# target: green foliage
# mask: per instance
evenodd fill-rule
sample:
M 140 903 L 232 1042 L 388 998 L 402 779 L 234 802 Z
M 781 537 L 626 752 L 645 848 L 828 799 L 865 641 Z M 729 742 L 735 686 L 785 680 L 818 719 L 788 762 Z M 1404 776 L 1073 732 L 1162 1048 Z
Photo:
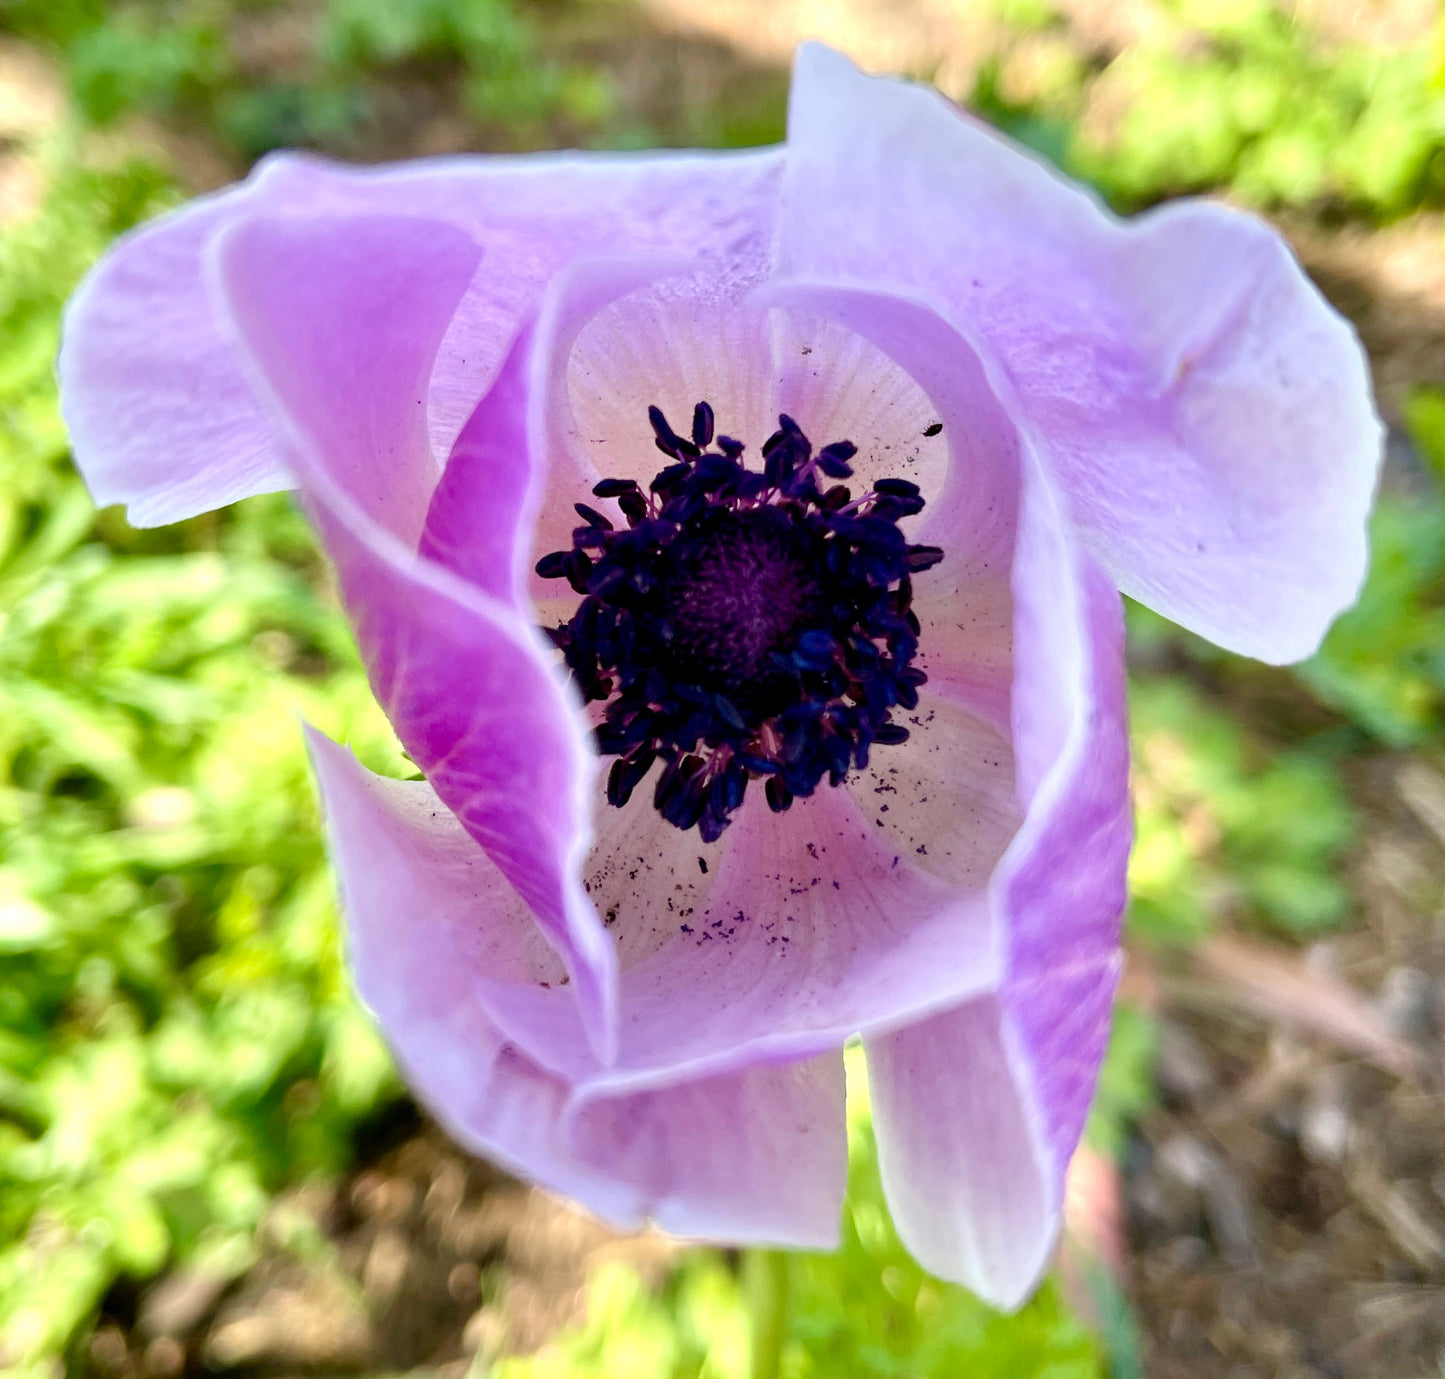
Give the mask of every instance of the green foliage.
M 997 65 L 985 69 L 973 103 L 1076 175 L 1094 182 L 1116 206 L 1131 208 L 1182 192 L 1228 188 L 1238 200 L 1263 208 L 1333 203 L 1385 218 L 1440 199 L 1445 190 L 1445 91 L 1436 80 L 1437 56 L 1428 42 L 1393 52 L 1357 44 L 1327 45 L 1266 0 L 1179 0 L 1159 5 L 1150 34 L 1115 57 L 1096 79 L 1081 66 L 1070 81 L 1047 86 L 1022 107 L 1000 96 Z M 1021 30 L 1047 30 L 1058 23 L 1046 10 L 1014 5 L 1010 16 Z
M 70 0 L 0 0 L 0 27 L 48 43 L 61 52 L 78 109 L 90 122 L 104 124 L 134 110 L 213 130 L 238 154 L 252 159 L 275 147 L 307 145 L 346 150 L 372 118 L 376 76 L 410 65 L 432 64 L 432 75 L 449 68 L 460 72 L 469 113 L 505 135 L 531 128 L 559 107 L 576 114 L 576 81 L 540 59 L 532 33 L 513 0 L 323 0 L 303 21 L 310 26 L 305 51 L 282 62 L 283 71 L 259 78 L 238 62 L 233 37 L 238 22 L 264 28 L 268 7 L 259 0 L 126 0 L 115 4 Z
M 1339 924 L 1348 913 L 1348 894 L 1335 868 L 1352 831 L 1353 814 L 1333 764 L 1324 754 L 1304 749 L 1269 752 L 1225 712 L 1210 706 L 1184 680 L 1136 680 L 1131 688 L 1135 772 L 1136 842 L 1130 865 L 1131 925 L 1137 934 L 1155 939 L 1196 940 L 1227 914 L 1260 920 L 1300 937 Z
M 230 8 L 219 0 L 136 0 L 114 5 L 98 0 L 0 0 L 0 26 L 24 37 L 43 41 L 61 52 L 79 111 L 92 122 L 105 123 L 132 109 L 169 116 L 205 100 L 211 92 L 235 78 L 235 67 L 228 47 L 226 24 Z
M 1075 143 L 1076 165 L 1122 204 L 1135 204 L 1175 192 L 1227 185 L 1244 201 L 1257 206 L 1304 205 L 1332 197 L 1389 216 L 1440 194 L 1441 180 L 1432 163 L 1445 138 L 1445 95 L 1429 88 L 1430 58 L 1425 50 L 1393 55 L 1353 49 L 1324 57 L 1314 51 L 1305 35 L 1271 9 L 1264 20 L 1216 35 L 1205 56 L 1183 56 L 1174 48 L 1139 47 L 1122 57 L 1111 74 L 1128 92 L 1128 108 L 1113 138 Z
M 329 0 L 322 40 L 324 57 L 336 65 L 364 66 L 379 62 L 392 62 L 459 52 L 485 55 L 508 48 L 518 56 L 526 44 L 518 18 L 505 0 L 416 0 L 403 6 L 385 0 Z
M 60 303 L 85 264 L 119 231 L 169 198 L 155 174 L 135 165 L 104 173 L 62 168 L 40 220 L 0 241 L 0 636 L 0 1028 L 0 1355 L 16 1365 L 59 1352 L 118 1274 L 142 1279 L 177 1261 L 231 1273 L 249 1263 L 251 1235 L 276 1186 L 347 1164 L 357 1124 L 399 1093 L 386 1052 L 348 994 L 297 714 L 357 741 L 373 761 L 402 769 L 333 605 L 317 585 L 318 569 L 305 525 L 285 498 L 261 500 L 163 534 L 134 533 L 112 513 L 96 517 L 67 456 L 51 375 Z
M 460 58 L 467 73 L 465 99 L 470 112 L 482 120 L 522 126 L 543 118 L 558 100 L 560 74 L 537 60 L 532 37 L 510 0 L 415 0 L 403 5 L 390 0 L 328 0 L 318 46 L 324 64 L 332 70 L 365 70 L 373 66 L 446 57 Z
M 784 1379 L 832 1379 L 843 1374 L 863 1379 L 946 1379 L 965 1374 L 974 1379 L 1011 1379 L 1022 1374 L 1045 1379 L 1099 1379 L 1104 1368 L 1097 1344 L 1065 1305 L 1051 1283 L 1012 1317 L 999 1314 L 961 1288 L 940 1283 L 923 1272 L 899 1242 L 882 1195 L 861 1050 L 848 1049 L 850 1180 L 840 1248 L 834 1253 L 792 1256 L 789 1334 L 781 1369 Z M 629 1373 L 657 1379 L 746 1379 L 748 1323 L 742 1288 L 736 1274 L 712 1251 L 693 1251 L 655 1295 L 621 1264 L 601 1269 L 590 1282 L 588 1319 L 581 1328 L 555 1340 L 535 1356 L 499 1362 L 492 1371 L 496 1379 L 593 1379 Z
M 73 93 L 82 112 L 94 122 L 107 123 L 126 111 L 137 109 L 160 114 L 176 114 L 185 106 L 200 103 L 210 91 L 232 78 L 233 70 L 224 32 L 215 19 L 196 8 L 162 19 L 153 12 L 136 9 L 119 11 L 102 23 L 80 29 L 69 43 L 69 67 Z

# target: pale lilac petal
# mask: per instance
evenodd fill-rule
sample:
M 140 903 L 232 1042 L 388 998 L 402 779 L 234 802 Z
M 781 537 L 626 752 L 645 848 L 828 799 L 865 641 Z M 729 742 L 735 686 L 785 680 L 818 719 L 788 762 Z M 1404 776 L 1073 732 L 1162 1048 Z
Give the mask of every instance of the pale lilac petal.
M 1027 818 L 994 877 L 993 899 L 1005 917 L 1008 949 L 1000 995 L 1018 1053 L 1029 1067 L 1039 1121 L 1047 1134 L 1059 1183 L 1084 1122 L 1107 1037 L 1110 1003 L 1120 966 L 1118 945 L 1132 827 L 1129 799 L 1123 620 L 1120 600 L 1103 571 L 1074 546 L 1073 533 L 1062 521 L 1057 498 L 1036 467 L 1030 464 L 1020 518 L 1020 540 L 1015 562 L 1014 747 Z
M 867 769 L 855 770 L 844 784 L 861 816 L 872 825 L 872 836 L 903 860 L 899 862 L 965 891 L 985 886 L 1021 823 L 1013 748 L 1008 734 L 929 683 L 921 689 L 916 710 L 894 713 L 893 718 L 911 730 L 906 744 L 872 752 Z
M 823 1250 L 836 1248 L 847 1173 L 842 1050 L 836 1048 L 800 1062 L 756 1060 L 732 1072 L 661 1084 L 655 1088 L 616 1095 L 583 1089 L 572 1105 L 568 1131 L 580 1157 L 590 1165 L 621 1165 L 639 1188 L 638 1213 L 675 1235 L 736 1244 L 780 1245 Z
M 846 1168 L 841 1056 L 836 1051 L 808 1061 L 770 1064 L 616 1096 L 575 1090 L 521 1051 L 514 1035 L 536 1031 L 527 992 L 555 991 L 561 965 L 539 937 L 510 885 L 424 782 L 396 782 L 366 772 L 346 750 L 313 732 L 309 734 L 349 927 L 351 961 L 360 994 L 377 1015 L 413 1087 L 461 1141 L 583 1203 L 618 1226 L 634 1227 L 649 1219 L 675 1233 L 705 1238 L 825 1248 L 835 1244 Z M 574 1016 L 571 1034 L 575 1047 L 586 1048 Z
M 285 153 L 263 160 L 244 183 L 138 229 L 120 240 L 84 281 L 67 311 L 60 361 L 63 405 L 78 463 L 99 503 L 124 502 L 137 525 L 167 523 L 253 494 L 292 486 L 286 446 L 236 354 L 220 305 L 207 290 L 203 265 L 215 235 L 251 214 L 305 216 L 387 214 L 443 221 L 466 229 L 482 247 L 485 263 L 446 327 L 424 409 L 438 468 L 478 400 L 486 393 L 521 325 L 535 313 L 550 280 L 579 254 L 635 254 L 710 262 L 717 273 L 758 272 L 767 258 L 781 151 L 623 155 L 566 154 L 518 159 L 458 157 L 358 170 Z
M 642 929 L 646 956 L 629 963 L 622 974 L 620 1050 L 617 1063 L 600 1081 L 614 1088 L 692 1076 L 758 1059 L 796 1057 L 837 1046 L 856 1029 L 894 1025 L 987 989 L 998 980 L 998 950 L 986 899 L 989 865 L 1013 833 L 1013 818 L 981 821 L 976 871 L 939 876 L 861 809 L 850 790 L 824 787 L 780 816 L 771 814 L 755 785 L 718 845 L 706 847 L 679 831 L 645 849 L 623 834 L 605 857 L 594 852 L 588 892 L 603 914 L 616 913 L 615 929 Z M 967 809 L 976 786 L 970 781 L 959 792 L 960 807 Z M 711 855 L 705 877 L 698 863 L 703 852 Z
M 482 255 L 468 234 L 441 223 L 374 217 L 254 217 L 227 228 L 212 242 L 220 290 L 240 336 L 243 362 L 262 372 L 258 384 L 282 407 L 287 431 L 309 438 L 322 472 L 366 521 L 413 549 L 418 544 L 439 473 L 432 461 L 425 412 L 430 375 L 440 341 Z M 297 473 L 304 491 L 308 475 Z
M 1121 226 L 1088 197 L 929 90 L 861 75 L 843 56 L 806 44 L 797 61 L 780 225 L 780 273 L 816 281 L 909 295 L 931 304 L 999 366 L 1017 391 L 1017 421 L 1059 480 L 1087 548 L 1125 591 L 1232 649 L 1274 662 L 1311 653 L 1332 617 L 1354 599 L 1364 572 L 1364 522 L 1381 452 L 1381 428 L 1371 406 L 1364 354 L 1347 324 L 1330 310 L 1275 234 L 1259 222 L 1219 207 L 1179 205 Z
M 899 1235 L 911 1254 L 935 1276 L 962 1283 L 995 1306 L 1013 1309 L 1025 1299 L 1048 1264 L 1060 1218 L 1053 1168 L 1044 1158 L 1005 1043 L 1005 1017 L 996 998 L 988 997 L 890 1033 L 865 1038 L 874 1124 L 884 1188 Z
M 58 367 L 62 410 L 78 465 L 98 506 L 127 503 L 129 520 L 136 526 L 162 525 L 258 493 L 290 487 L 293 481 L 272 418 L 256 399 L 211 308 L 200 267 L 203 250 L 214 234 L 256 205 L 258 184 L 253 181 L 190 204 L 121 238 L 85 280 L 67 305 Z
M 717 284 L 754 281 L 770 264 L 777 189 L 784 154 L 779 148 L 735 151 L 654 151 L 643 154 L 555 153 L 512 158 L 462 156 L 360 170 L 294 158 L 275 164 L 277 195 L 307 210 L 402 214 L 446 221 L 468 230 L 484 248 L 485 260 L 473 288 L 459 306 L 438 355 L 430 406 L 434 453 L 443 458 L 490 383 L 520 325 L 535 314 L 550 283 L 569 264 L 587 257 L 630 257 L 653 262 L 686 262 Z
M 366 958 L 368 971 L 385 961 L 385 943 L 409 947 L 424 939 L 430 949 L 449 954 L 457 982 L 465 984 L 491 1026 L 549 1071 L 558 1072 L 557 1048 L 589 1054 L 575 1003 L 565 996 L 566 967 L 542 934 L 525 902 L 425 781 L 396 781 L 365 771 L 348 751 L 308 728 L 308 744 L 321 789 L 333 861 L 340 877 L 345 910 L 353 917 L 354 959 Z
M 432 354 L 470 274 L 471 240 L 453 228 L 398 218 L 254 219 L 231 229 L 219 243 L 218 280 L 262 390 L 270 392 L 295 444 L 297 477 L 336 568 L 375 691 L 408 751 L 462 823 L 521 894 L 565 961 L 588 1035 L 605 1057 L 614 1040 L 615 954 L 577 880 L 595 766 L 580 720 L 551 664 L 551 654 L 526 617 L 413 551 L 404 538 L 422 519 L 417 507 L 429 458 L 422 393 Z
M 1015 1306 L 1035 1284 L 1048 1259 L 1061 1211 L 1065 1170 L 1078 1140 L 1104 1051 L 1111 998 L 1119 969 L 1118 938 L 1131 833 L 1120 602 L 1106 575 L 1077 549 L 1046 475 L 1027 454 L 1014 569 L 1014 752 L 1026 819 L 995 873 L 991 895 L 1004 945 L 1003 973 L 995 994 L 868 1044 L 885 1186 L 902 1238 L 924 1265 L 1004 1306 Z

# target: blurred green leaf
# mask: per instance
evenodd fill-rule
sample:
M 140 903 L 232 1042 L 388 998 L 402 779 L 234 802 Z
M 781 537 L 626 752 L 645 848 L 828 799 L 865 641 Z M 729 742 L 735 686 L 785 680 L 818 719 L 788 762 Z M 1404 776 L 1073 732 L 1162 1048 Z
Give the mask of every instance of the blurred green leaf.
M 1144 1012 L 1126 1003 L 1116 1005 L 1108 1048 L 1085 1134 L 1086 1141 L 1100 1154 L 1115 1159 L 1121 1157 L 1130 1128 L 1154 1102 L 1154 1067 L 1157 1039 L 1156 1023 Z
M 302 522 L 286 497 L 259 500 L 163 533 L 137 533 L 93 510 L 65 453 L 52 376 L 60 303 L 86 265 L 119 230 L 172 199 L 165 183 L 139 164 L 93 171 L 58 145 L 52 190 L 38 221 L 0 235 L 0 242 L 0 628 L 0 1058 L 0 1354 L 18 1365 L 60 1355 L 118 1275 L 148 1278 L 173 1261 L 242 1269 L 271 1193 L 290 1182 L 347 1167 L 357 1125 L 401 1094 L 385 1050 L 348 992 L 298 715 L 351 740 L 376 766 L 406 767 L 374 703 Z
M 1260 920 L 1299 936 L 1339 924 L 1348 912 L 1348 895 L 1336 865 L 1353 832 L 1353 813 L 1332 761 L 1305 749 L 1271 754 L 1262 743 L 1253 742 L 1228 714 L 1207 704 L 1182 679 L 1134 680 L 1131 690 L 1137 842 L 1130 863 L 1130 925 L 1135 934 L 1157 940 L 1196 941 L 1226 914 Z

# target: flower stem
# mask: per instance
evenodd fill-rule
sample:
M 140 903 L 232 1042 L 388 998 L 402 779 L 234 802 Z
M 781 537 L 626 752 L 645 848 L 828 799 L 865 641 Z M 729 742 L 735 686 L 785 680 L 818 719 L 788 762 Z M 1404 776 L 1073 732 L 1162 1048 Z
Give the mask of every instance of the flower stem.
M 786 1338 L 789 1297 L 789 1258 L 787 1252 L 756 1248 L 748 1250 L 744 1258 L 744 1285 L 752 1320 L 750 1379 L 779 1379 L 782 1354 Z

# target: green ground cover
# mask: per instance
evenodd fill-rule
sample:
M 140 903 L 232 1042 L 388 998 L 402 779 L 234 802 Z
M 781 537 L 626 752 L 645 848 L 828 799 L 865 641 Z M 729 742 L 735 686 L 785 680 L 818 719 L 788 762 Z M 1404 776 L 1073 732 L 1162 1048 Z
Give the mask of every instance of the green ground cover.
M 247 25 L 273 21 L 280 6 L 270 0 L 12 0 L 0 8 L 0 18 L 12 31 L 48 46 L 62 57 L 78 113 L 100 125 L 136 111 L 182 124 L 207 126 L 234 153 L 252 159 L 277 146 L 341 144 L 364 137 L 372 112 L 375 73 L 407 65 L 461 73 L 460 99 L 467 113 L 488 125 L 495 138 L 527 144 L 538 122 L 558 109 L 586 102 L 585 83 L 539 57 L 530 26 L 511 0 L 326 0 L 317 6 L 309 35 L 271 69 L 248 62 L 235 36 Z
M 1391 51 L 1353 41 L 1328 42 L 1293 22 L 1286 7 L 1266 0 L 1158 0 L 1149 34 L 1104 66 L 1062 42 L 1066 20 L 1047 0 L 995 0 L 995 7 L 1023 33 L 1059 36 L 1058 46 L 1047 48 L 1026 98 L 1008 97 L 999 61 L 985 70 L 972 102 L 999 123 L 1102 191 L 1117 206 L 1130 210 L 1176 193 L 1225 189 L 1239 201 L 1262 208 L 1309 207 L 1382 220 L 1440 200 L 1445 190 L 1445 83 L 1438 37 Z

